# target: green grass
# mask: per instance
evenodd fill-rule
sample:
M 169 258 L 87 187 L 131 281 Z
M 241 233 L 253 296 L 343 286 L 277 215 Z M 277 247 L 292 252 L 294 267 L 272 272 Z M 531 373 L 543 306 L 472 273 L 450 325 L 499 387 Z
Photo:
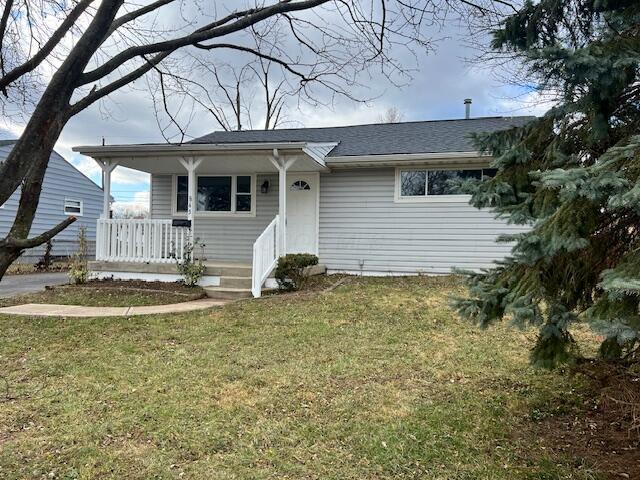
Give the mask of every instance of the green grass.
M 499 327 L 484 332 L 457 318 L 447 306 L 447 295 L 462 291 L 453 279 L 416 278 L 410 279 L 357 279 L 321 295 L 287 295 L 230 304 L 218 310 L 180 315 L 78 320 L 0 317 L 0 366 L 10 385 L 10 400 L 0 403 L 0 478 L 61 478 L 316 479 L 527 479 L 594 478 L 576 463 L 549 458 L 514 435 L 560 399 L 570 398 L 578 380 L 560 374 L 531 369 L 526 361 L 532 335 Z

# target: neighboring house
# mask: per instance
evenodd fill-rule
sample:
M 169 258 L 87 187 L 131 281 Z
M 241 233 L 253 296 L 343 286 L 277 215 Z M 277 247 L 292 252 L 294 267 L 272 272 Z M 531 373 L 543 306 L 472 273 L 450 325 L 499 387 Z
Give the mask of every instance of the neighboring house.
M 500 130 L 529 122 L 533 117 L 490 117 L 470 119 L 261 131 L 215 132 L 179 146 L 164 144 L 79 147 L 75 150 L 95 158 L 103 167 L 107 181 L 116 164 L 151 173 L 150 218 L 133 227 L 130 221 L 105 220 L 98 234 L 98 259 L 103 261 L 93 267 L 107 275 L 149 276 L 147 278 L 171 277 L 172 264 L 163 269 L 159 265 L 172 263 L 172 253 L 178 256 L 191 231 L 175 220 L 185 219 L 203 246 L 195 250 L 209 262 L 207 284 L 216 286 L 211 294 L 230 295 L 250 288 L 257 297 L 279 254 L 304 251 L 318 255 L 320 262 L 328 271 L 370 275 L 447 274 L 454 267 L 478 270 L 509 254 L 510 246 L 495 241 L 500 234 L 524 231 L 494 218 L 492 211 L 479 211 L 468 204 L 469 197 L 451 189 L 446 180 L 456 177 L 480 178 L 492 174 L 489 157 L 478 155 L 469 134 Z M 236 270 L 221 269 L 231 263 Z
M 70 215 L 77 216 L 77 221 L 55 236 L 52 241 L 52 255 L 59 257 L 67 257 L 78 249 L 77 237 L 80 225 L 86 227 L 86 231 L 90 257 L 95 253 L 95 242 L 96 222 L 102 211 L 103 203 L 103 190 L 92 181 L 54 151 L 51 156 L 45 175 L 41 194 L 35 218 L 29 236 L 34 236 L 52 228 Z M 0 236 L 4 237 L 9 231 L 13 223 L 17 210 L 20 197 L 20 188 L 0 207 Z M 43 255 L 45 248 L 41 246 L 25 251 L 18 261 L 30 263 L 37 262 Z M 0 140 L 0 163 L 7 158 L 16 140 Z

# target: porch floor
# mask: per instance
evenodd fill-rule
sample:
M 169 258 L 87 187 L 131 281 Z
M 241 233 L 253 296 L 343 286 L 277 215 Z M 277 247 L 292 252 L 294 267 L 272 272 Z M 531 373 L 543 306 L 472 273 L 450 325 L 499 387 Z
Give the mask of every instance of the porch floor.
M 91 261 L 89 264 L 89 270 L 97 272 L 123 272 L 153 274 L 176 274 L 176 265 L 174 262 L 164 263 L 130 262 L 120 261 Z M 205 261 L 205 275 L 220 276 L 251 276 L 252 268 L 251 263 L 237 262 L 211 261 Z

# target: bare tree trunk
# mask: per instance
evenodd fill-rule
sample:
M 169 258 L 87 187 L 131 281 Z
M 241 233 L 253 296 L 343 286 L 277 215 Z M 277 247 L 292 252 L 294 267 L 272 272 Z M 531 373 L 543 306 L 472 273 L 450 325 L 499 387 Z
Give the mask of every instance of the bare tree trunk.
M 0 169 L 0 190 L 5 194 L 0 197 L 0 202 L 4 203 L 22 182 L 21 194 L 17 213 L 11 229 L 7 236 L 0 241 L 0 280 L 4 275 L 9 265 L 19 257 L 25 249 L 32 248 L 44 243 L 75 221 L 75 217 L 69 217 L 51 229 L 31 239 L 28 236 L 36 213 L 44 177 L 51 153 L 64 127 L 72 114 L 71 98 L 82 74 L 93 53 L 103 40 L 123 0 L 104 0 L 98 10 L 91 24 L 58 70 L 53 76 L 24 131 Z
M 10 265 L 18 259 L 22 252 L 15 250 L 9 250 L 4 248 L 0 248 L 0 272 L 3 277 Z
M 235 109 L 236 113 L 236 117 L 237 131 L 241 131 L 242 129 L 241 116 L 241 102 L 240 81 L 237 82 L 236 95 L 236 105 Z

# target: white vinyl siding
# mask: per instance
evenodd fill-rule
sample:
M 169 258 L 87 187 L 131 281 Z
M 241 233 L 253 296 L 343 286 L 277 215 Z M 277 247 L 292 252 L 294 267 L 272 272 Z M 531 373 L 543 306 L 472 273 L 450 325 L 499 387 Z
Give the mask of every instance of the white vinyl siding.
M 491 212 L 478 210 L 463 201 L 427 203 L 399 203 L 394 201 L 396 168 L 390 167 L 375 169 L 341 170 L 321 175 L 319 213 L 319 261 L 331 270 L 357 272 L 361 270 L 374 273 L 450 273 L 452 267 L 478 269 L 491 266 L 494 260 L 502 258 L 510 252 L 510 246 L 495 241 L 500 234 L 522 232 L 524 228 L 506 225 L 503 221 L 496 220 Z M 195 217 L 195 234 L 205 246 L 204 253 L 207 260 L 251 262 L 253 242 L 278 212 L 278 179 L 275 175 L 256 175 L 256 217 Z M 172 175 L 152 175 L 152 218 L 172 218 Z M 260 193 L 260 187 L 265 180 L 269 180 L 270 185 L 268 194 Z
M 509 254 L 511 246 L 494 241 L 500 234 L 525 231 L 523 227 L 511 226 L 495 219 L 491 212 L 477 210 L 464 201 L 421 203 L 398 203 L 394 201 L 396 186 L 396 168 L 382 168 L 331 172 L 321 176 L 319 241 L 320 261 L 331 270 L 348 271 L 361 271 L 381 273 L 450 273 L 453 267 L 478 269 L 491 266 L 493 261 Z

